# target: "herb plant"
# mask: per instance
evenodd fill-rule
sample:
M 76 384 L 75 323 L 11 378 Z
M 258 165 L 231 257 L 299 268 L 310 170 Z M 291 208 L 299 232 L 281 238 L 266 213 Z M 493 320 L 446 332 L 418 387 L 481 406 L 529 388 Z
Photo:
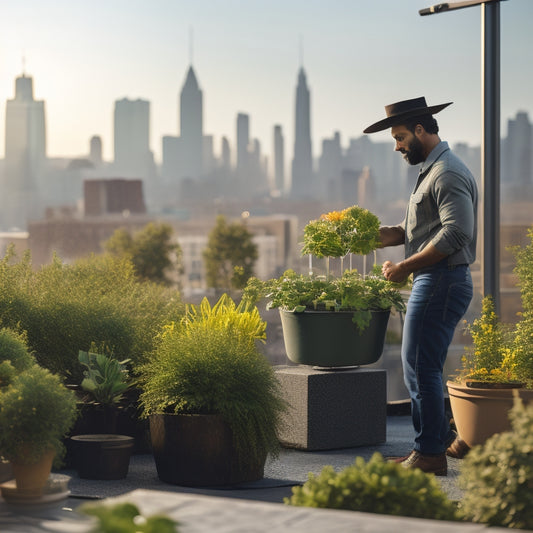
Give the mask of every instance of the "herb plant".
M 405 310 L 405 304 L 396 284 L 386 280 L 383 276 L 376 273 L 363 278 L 356 270 L 347 271 L 339 278 L 333 278 L 328 280 L 322 276 L 297 275 L 293 270 L 288 270 L 280 278 L 263 281 L 252 277 L 242 295 L 245 301 L 255 302 L 262 298 L 268 298 L 267 308 L 280 308 L 291 311 L 300 312 L 311 310 L 353 311 L 353 322 L 357 324 L 359 328 L 364 329 L 370 321 L 372 311 L 392 309 L 399 311 Z

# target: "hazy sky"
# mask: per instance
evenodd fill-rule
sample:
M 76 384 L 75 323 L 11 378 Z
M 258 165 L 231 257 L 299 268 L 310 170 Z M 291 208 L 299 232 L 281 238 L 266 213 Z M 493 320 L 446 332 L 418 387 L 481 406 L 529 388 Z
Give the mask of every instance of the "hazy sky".
M 5 101 L 14 96 L 14 80 L 22 71 L 22 57 L 25 56 L 25 72 L 34 78 L 34 98 L 46 101 L 48 156 L 79 156 L 87 153 L 90 136 L 101 135 L 106 159 L 113 158 L 113 109 L 115 100 L 126 97 L 148 99 L 151 103 L 151 147 L 159 163 L 162 135 L 178 135 L 178 98 L 191 58 L 204 96 L 204 132 L 214 135 L 215 152 L 219 154 L 221 137 L 227 135 L 234 150 L 237 112 L 250 114 L 251 136 L 261 141 L 263 153 L 271 154 L 273 124 L 282 124 L 288 157 L 292 157 L 295 88 L 298 70 L 302 61 L 311 91 L 311 118 L 314 156 L 318 155 L 321 140 L 339 130 L 344 147 L 350 138 L 359 137 L 366 126 L 384 117 L 384 105 L 400 100 L 425 95 L 430 105 L 454 100 L 455 104 L 438 115 L 442 139 L 479 144 L 481 139 L 481 7 L 477 7 L 420 18 L 418 10 L 439 2 L 428 0 L 0 0 L 0 158 L 4 152 Z M 533 121 L 533 0 L 507 0 L 501 2 L 501 87 L 502 137 L 507 133 L 507 120 L 523 109 Z M 391 138 L 387 132 L 373 135 L 373 141 Z M 189 36 L 191 27 L 194 36 L 192 55 Z

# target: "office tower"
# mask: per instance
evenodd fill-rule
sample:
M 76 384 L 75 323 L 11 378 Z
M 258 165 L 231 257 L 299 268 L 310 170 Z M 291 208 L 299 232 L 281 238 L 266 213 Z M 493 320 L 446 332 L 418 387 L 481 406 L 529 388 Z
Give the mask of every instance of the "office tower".
M 294 155 L 292 166 L 291 196 L 297 198 L 314 196 L 314 188 L 310 125 L 310 92 L 307 86 L 305 71 L 300 67 L 296 91 L 295 112 L 295 120 Z
M 102 166 L 102 141 L 100 136 L 93 136 L 90 140 L 90 146 L 89 159 L 92 164 L 96 167 Z
M 44 101 L 35 101 L 33 95 L 33 79 L 23 74 L 15 80 L 15 98 L 6 102 L 4 187 L 2 197 L 1 215 L 2 226 L 6 229 L 13 227 L 26 228 L 28 216 L 38 216 L 36 210 L 39 198 L 38 183 L 46 157 L 45 111 Z
M 532 163 L 531 159 L 532 137 L 532 128 L 527 112 L 518 112 L 515 119 L 508 119 L 508 132 L 507 137 L 504 141 L 502 173 L 502 181 L 516 185 L 522 186 L 531 184 L 532 180 Z
M 318 173 L 319 182 L 322 190 L 317 191 L 322 198 L 325 193 L 330 200 L 341 200 L 345 198 L 344 193 L 345 191 L 342 183 L 343 157 L 339 132 L 335 132 L 333 139 L 323 139 L 322 144 L 322 153 L 319 158 Z
M 244 177 L 247 173 L 249 169 L 249 151 L 248 149 L 250 140 L 249 115 L 242 113 L 238 113 L 237 118 L 237 139 L 236 170 L 238 177 Z
M 153 157 L 149 148 L 150 122 L 150 102 L 141 99 L 131 100 L 125 98 L 115 102 L 114 119 L 114 171 L 122 177 L 135 177 L 144 179 L 152 176 Z
M 285 193 L 284 152 L 284 139 L 281 125 L 274 125 L 274 138 L 273 142 L 274 148 L 274 161 L 273 176 L 274 188 L 277 194 L 283 195 Z
M 231 152 L 230 147 L 229 140 L 224 136 L 221 141 L 221 165 L 224 177 L 229 177 L 231 170 Z
M 180 177 L 196 179 L 202 175 L 203 171 L 203 98 L 192 66 L 190 66 L 180 95 L 180 138 L 181 150 L 180 159 Z

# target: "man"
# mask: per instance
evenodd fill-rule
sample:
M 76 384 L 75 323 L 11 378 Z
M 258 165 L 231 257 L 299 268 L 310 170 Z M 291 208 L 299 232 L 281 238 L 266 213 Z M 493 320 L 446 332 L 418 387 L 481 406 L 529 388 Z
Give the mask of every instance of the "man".
M 467 168 L 450 150 L 447 143 L 440 140 L 438 124 L 432 116 L 452 103 L 428 106 L 424 97 L 394 103 L 385 107 L 387 117 L 365 129 L 363 133 L 372 133 L 390 128 L 396 143 L 395 150 L 400 152 L 410 165 L 421 165 L 418 180 L 410 197 L 404 221 L 396 226 L 385 226 L 380 228 L 381 247 L 405 245 L 405 259 L 397 263 L 385 260 L 382 270 L 386 279 L 396 282 L 402 282 L 413 273 L 413 283 L 405 317 L 401 355 L 405 383 L 411 399 L 412 420 L 415 431 L 414 450 L 407 456 L 396 460 L 406 467 L 417 468 L 439 475 L 447 475 L 446 451 L 450 444 L 456 448 L 459 441 L 454 442 L 455 433 L 451 430 L 445 412 L 442 375 L 445 359 L 457 325 L 469 306 L 473 293 L 469 264 L 474 263 L 476 247 L 478 191 L 473 176 Z M 453 455 L 452 447 L 448 454 Z

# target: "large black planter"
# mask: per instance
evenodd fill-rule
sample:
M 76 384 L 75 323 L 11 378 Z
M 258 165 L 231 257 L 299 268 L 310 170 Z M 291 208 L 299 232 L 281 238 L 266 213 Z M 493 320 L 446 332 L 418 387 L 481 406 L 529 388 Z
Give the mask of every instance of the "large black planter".
M 368 365 L 376 362 L 382 355 L 390 310 L 372 312 L 372 317 L 369 325 L 361 333 L 352 320 L 353 312 L 317 311 L 305 311 L 301 313 L 280 310 L 285 347 L 289 360 L 295 363 L 323 367 L 338 367 Z
M 127 476 L 131 454 L 134 446 L 134 438 L 130 436 L 110 434 L 86 434 L 71 437 L 73 448 L 73 462 L 80 478 L 88 479 L 111 480 L 123 479 Z
M 220 415 L 159 414 L 149 416 L 152 447 L 159 479 L 167 483 L 185 486 L 218 486 L 235 484 L 263 479 L 266 457 L 258 464 L 250 464 L 245 461 L 240 461 L 233 445 L 232 431 Z

